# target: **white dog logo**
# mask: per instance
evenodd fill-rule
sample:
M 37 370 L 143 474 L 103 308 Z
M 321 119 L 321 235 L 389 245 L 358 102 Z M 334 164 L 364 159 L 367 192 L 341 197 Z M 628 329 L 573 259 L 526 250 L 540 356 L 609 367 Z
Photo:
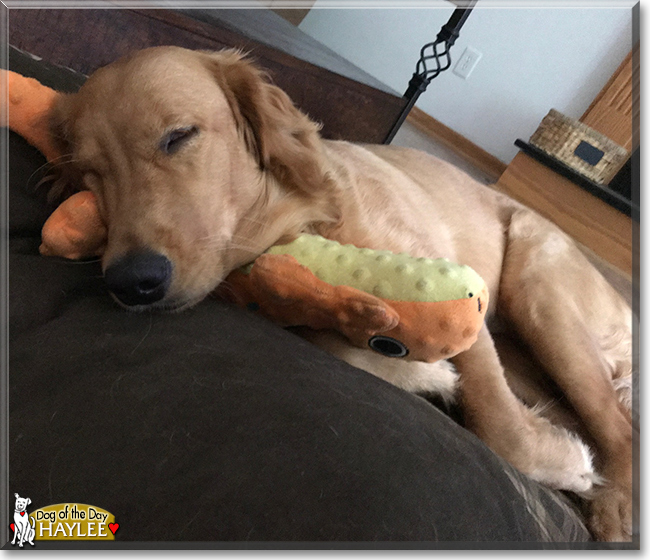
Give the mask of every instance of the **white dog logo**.
M 15 497 L 16 497 L 13 528 L 14 532 L 14 536 L 11 544 L 15 545 L 16 539 L 19 538 L 19 547 L 23 547 L 24 542 L 29 542 L 33 547 L 34 545 L 33 539 L 35 535 L 34 520 L 30 518 L 26 511 L 27 506 L 31 503 L 31 498 L 21 498 L 16 492 Z

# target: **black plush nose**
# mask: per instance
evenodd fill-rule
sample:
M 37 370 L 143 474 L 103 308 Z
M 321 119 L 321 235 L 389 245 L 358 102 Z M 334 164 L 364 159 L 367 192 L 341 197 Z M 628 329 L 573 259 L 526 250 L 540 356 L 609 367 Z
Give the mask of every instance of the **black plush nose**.
M 104 274 L 109 290 L 124 304 L 130 306 L 151 304 L 162 299 L 165 295 L 170 285 L 172 273 L 172 266 L 169 260 L 161 254 L 150 251 L 129 253 L 112 264 L 106 269 Z

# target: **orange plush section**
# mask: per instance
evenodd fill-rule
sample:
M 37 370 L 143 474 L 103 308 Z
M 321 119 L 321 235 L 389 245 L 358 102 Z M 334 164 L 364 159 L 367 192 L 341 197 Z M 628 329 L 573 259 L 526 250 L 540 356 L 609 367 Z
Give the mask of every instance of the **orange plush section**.
M 49 131 L 49 116 L 53 103 L 60 93 L 40 83 L 34 79 L 25 77 L 12 71 L 0 70 L 6 75 L 9 104 L 7 118 L 8 122 L 2 122 L 0 125 L 7 126 L 23 137 L 32 145 L 41 151 L 50 162 L 60 155 L 52 143 Z
M 258 257 L 249 275 L 237 270 L 231 273 L 226 279 L 227 295 L 242 307 L 257 303 L 263 315 L 284 326 L 306 325 L 316 329 L 335 329 L 350 337 L 365 337 L 394 328 L 399 320 L 397 313 L 381 299 L 356 289 L 345 286 L 333 286 L 320 280 L 307 268 L 299 264 L 294 257 L 287 255 L 273 255 L 265 254 Z
M 51 215 L 45 223 L 42 230 L 42 243 L 39 249 L 41 254 L 47 256 L 58 256 L 70 259 L 77 259 L 100 255 L 104 252 L 107 235 L 106 228 L 100 216 L 94 195 L 89 191 L 81 191 L 66 199 Z
M 230 274 L 221 292 L 242 307 L 252 306 L 268 318 L 282 325 L 305 325 L 315 329 L 333 329 L 345 334 L 356 346 L 367 347 L 370 339 L 377 334 L 394 338 L 405 344 L 409 351 L 407 359 L 431 362 L 451 357 L 467 349 L 475 342 L 484 321 L 489 299 L 486 288 L 477 297 L 439 302 L 409 302 L 384 300 L 358 290 L 344 286 L 335 287 L 320 280 L 291 256 L 266 254 L 257 259 L 249 274 L 237 271 Z
M 388 304 L 396 310 L 400 317 L 399 324 L 393 329 L 381 334 L 401 341 L 409 350 L 408 359 L 431 362 L 452 357 L 470 348 L 476 341 L 484 320 L 489 301 L 487 287 L 477 297 L 437 302 L 419 302 L 387 301 Z M 367 345 L 367 341 L 358 340 L 354 343 Z

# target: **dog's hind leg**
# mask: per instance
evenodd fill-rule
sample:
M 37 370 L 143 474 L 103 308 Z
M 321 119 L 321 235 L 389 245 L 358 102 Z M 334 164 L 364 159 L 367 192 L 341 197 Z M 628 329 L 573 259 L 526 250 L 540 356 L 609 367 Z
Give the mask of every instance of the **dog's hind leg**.
M 629 410 L 619 399 L 617 389 L 631 373 L 631 312 L 627 305 L 575 246 L 559 229 L 531 211 L 519 209 L 511 216 L 497 312 L 509 321 L 568 399 L 596 444 L 598 472 L 606 481 L 595 493 L 590 508 L 590 528 L 596 537 L 603 540 L 630 540 L 632 531 L 632 424 Z

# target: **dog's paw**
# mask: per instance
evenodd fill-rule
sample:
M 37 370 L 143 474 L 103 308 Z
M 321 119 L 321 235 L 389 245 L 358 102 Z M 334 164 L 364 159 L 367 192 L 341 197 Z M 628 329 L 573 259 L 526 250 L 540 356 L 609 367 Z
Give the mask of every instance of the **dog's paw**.
M 593 499 L 589 505 L 588 525 L 590 530 L 595 538 L 600 541 L 619 542 L 631 542 L 633 532 L 632 519 L 632 496 L 629 490 L 613 486 L 606 486 L 597 490 Z
M 565 429 L 554 426 L 549 423 L 543 432 L 537 434 L 537 444 L 533 452 L 531 467 L 527 474 L 531 478 L 552 488 L 560 490 L 567 490 L 579 493 L 585 493 L 601 480 L 594 471 L 592 454 L 588 447 L 575 435 Z

